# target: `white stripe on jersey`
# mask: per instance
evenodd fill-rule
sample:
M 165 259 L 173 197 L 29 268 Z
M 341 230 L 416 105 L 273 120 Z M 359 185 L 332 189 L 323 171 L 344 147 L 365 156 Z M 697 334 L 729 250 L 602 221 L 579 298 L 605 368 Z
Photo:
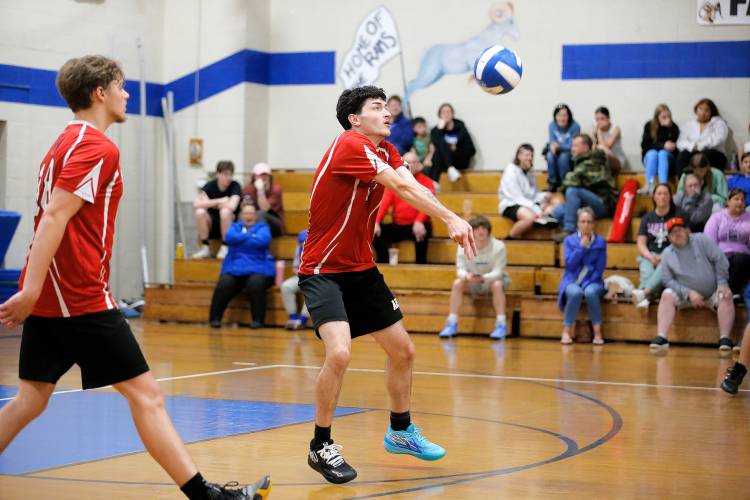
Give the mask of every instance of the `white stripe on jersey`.
M 69 311 L 63 298 L 57 281 L 51 267 L 48 271 L 50 276 L 52 280 L 53 287 L 56 293 L 60 307 L 63 317 L 70 317 Z M 59 273 L 54 257 L 53 258 L 52 263 L 55 270 Z
M 315 274 L 319 274 L 321 268 L 327 260 L 330 255 L 335 249 L 338 245 L 338 243 L 336 243 L 331 249 L 323 258 L 319 264 L 314 268 L 313 273 Z
M 364 151 L 366 156 L 370 161 L 377 174 L 391 167 L 386 163 L 375 153 L 364 144 Z
M 339 134 L 334 141 L 331 146 L 330 152 L 325 164 L 321 170 L 319 175 L 315 182 L 311 192 L 310 205 L 312 205 L 312 199 L 315 193 L 317 186 L 324 175 L 331 161 L 337 143 L 340 136 Z
M 354 201 L 356 197 L 357 191 L 358 186 L 360 182 L 360 179 L 356 178 L 353 186 L 353 190 L 349 205 L 347 209 L 346 215 L 342 225 L 340 229 L 324 249 L 323 252 L 325 252 L 336 240 L 341 234 L 345 228 L 349 220 L 351 213 Z M 314 268 L 314 274 L 319 274 L 321 268 L 336 245 L 328 252 L 318 265 Z
M 102 268 L 100 274 L 100 278 L 103 284 L 103 291 L 105 295 L 105 303 L 108 309 L 112 309 L 115 307 L 107 290 L 107 284 L 104 280 L 104 262 L 106 255 L 106 237 L 108 225 L 108 212 L 111 201 L 111 195 L 114 186 L 119 177 L 120 171 L 116 170 L 111 181 L 106 188 L 103 216 L 103 223 L 102 238 L 101 242 L 103 250 L 102 259 Z
M 71 146 L 64 157 L 63 164 L 63 168 L 67 162 L 73 151 L 76 147 L 81 141 L 83 137 L 88 124 L 87 122 L 82 122 L 81 128 L 77 138 L 73 145 Z M 75 122 L 70 122 L 73 123 Z

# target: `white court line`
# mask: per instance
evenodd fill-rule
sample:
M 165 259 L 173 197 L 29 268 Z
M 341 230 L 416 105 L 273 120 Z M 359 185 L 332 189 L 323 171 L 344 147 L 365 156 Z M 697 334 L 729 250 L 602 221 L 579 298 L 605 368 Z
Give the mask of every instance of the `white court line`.
M 210 376 L 220 375 L 266 369 L 279 367 L 283 365 L 264 365 L 262 366 L 256 366 L 244 368 L 240 368 L 220 371 L 208 372 L 186 375 L 170 377 L 158 378 L 155 380 L 158 382 L 196 378 Z M 84 389 L 75 389 L 71 390 L 54 391 L 51 395 L 67 394 L 69 393 L 82 392 Z M 5 401 L 13 399 L 16 396 L 12 397 L 0 398 L 0 401 Z M 94 390 L 111 388 L 111 385 L 98 388 Z
M 246 366 L 257 366 L 257 363 L 249 362 L 234 362 L 231 364 L 235 365 Z
M 511 380 L 535 382 L 620 386 L 624 387 L 676 389 L 687 390 L 718 391 L 721 389 L 714 387 L 686 386 L 620 382 L 598 381 L 551 378 L 543 378 L 511 376 L 439 372 L 421 372 L 417 371 L 412 373 L 414 375 L 487 379 L 498 380 Z M 188 375 L 160 378 L 156 379 L 157 382 L 188 379 L 219 375 L 276 368 L 311 369 L 319 370 L 321 366 L 305 365 L 295 365 L 278 364 L 274 365 L 265 365 L 210 372 L 206 372 Z M 384 369 L 348 368 L 346 371 L 370 373 L 384 373 Z M 80 392 L 84 389 L 56 391 L 52 395 Z M 10 400 L 14 397 L 0 398 L 0 401 Z M 748 389 L 740 389 L 739 392 L 750 392 Z M 98 389 L 112 388 L 110 386 L 106 386 Z M 246 364 L 242 362 L 236 362 L 232 364 Z
M 537 382 L 567 383 L 574 384 L 604 385 L 645 388 L 657 388 L 710 391 L 720 391 L 718 387 L 687 386 L 620 382 L 577 380 L 573 379 L 541 378 L 513 376 L 459 373 L 437 372 L 421 372 L 415 371 L 412 375 L 439 376 L 448 377 L 473 378 L 503 380 L 511 380 Z M 384 369 L 347 368 L 347 371 L 372 373 L 384 373 Z M 320 369 L 320 367 L 304 365 L 276 365 L 276 367 L 305 369 Z M 748 389 L 740 389 L 740 392 L 750 392 Z

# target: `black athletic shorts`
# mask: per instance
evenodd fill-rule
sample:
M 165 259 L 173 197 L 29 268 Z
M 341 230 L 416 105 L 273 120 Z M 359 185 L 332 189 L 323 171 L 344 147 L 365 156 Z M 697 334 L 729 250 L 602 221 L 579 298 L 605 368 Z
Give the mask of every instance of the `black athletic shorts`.
M 66 318 L 50 318 L 31 315 L 24 322 L 20 352 L 19 377 L 24 380 L 54 383 L 76 363 L 81 368 L 82 388 L 89 389 L 119 383 L 147 372 L 149 368 L 137 342 L 125 318 L 118 309 Z
M 384 329 L 394 324 L 403 318 L 399 305 L 395 297 L 384 281 L 383 276 L 376 267 L 364 271 L 307 275 L 299 275 L 299 286 L 303 293 L 317 336 L 321 325 L 334 321 L 345 321 L 349 323 L 352 339 Z
M 519 205 L 514 205 L 506 208 L 502 213 L 503 216 L 513 221 L 513 222 L 517 222 L 518 221 L 517 214 L 518 210 L 522 207 Z

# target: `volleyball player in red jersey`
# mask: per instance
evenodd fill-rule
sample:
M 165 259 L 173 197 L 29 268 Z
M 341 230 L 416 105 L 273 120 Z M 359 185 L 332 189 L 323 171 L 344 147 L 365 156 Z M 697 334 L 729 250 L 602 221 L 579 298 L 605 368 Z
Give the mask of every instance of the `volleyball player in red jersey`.
M 386 383 L 391 405 L 390 424 L 384 439 L 384 448 L 391 453 L 409 454 L 425 460 L 437 460 L 445 455 L 444 449 L 426 439 L 411 421 L 410 410 L 412 367 L 415 348 L 404 327 L 398 302 L 386 284 L 374 261 L 372 242 L 376 215 L 385 188 L 392 190 L 396 195 L 419 210 L 446 223 L 450 237 L 462 245 L 468 258 L 477 255 L 471 226 L 442 205 L 429 190 L 416 181 L 394 147 L 383 139 L 390 135 L 391 116 L 386 107 L 385 92 L 377 87 L 367 86 L 344 91 L 337 102 L 337 118 L 345 131 L 335 139 L 324 156 L 314 176 L 310 205 L 310 227 L 301 257 L 299 280 L 317 334 L 325 344 L 325 361 L 316 381 L 316 405 L 315 430 L 308 455 L 308 464 L 330 482 L 343 483 L 353 480 L 357 474 L 341 455 L 341 446 L 331 439 L 331 426 L 342 383 L 351 355 L 351 340 L 370 333 L 387 354 Z
M 265 499 L 270 489 L 270 478 L 266 476 L 251 486 L 228 487 L 206 482 L 198 471 L 165 410 L 163 396 L 128 325 L 109 290 L 110 260 L 113 248 L 115 219 L 123 188 L 118 149 L 103 132 L 112 124 L 124 122 L 128 97 L 121 68 L 116 62 L 101 56 L 86 56 L 67 61 L 58 72 L 57 87 L 75 115 L 49 150 L 40 167 L 34 235 L 21 280 L 20 291 L 0 306 L 0 322 L 11 329 L 24 321 L 19 362 L 19 388 L 17 396 L 0 410 L 0 454 L 26 425 L 43 412 L 59 378 L 75 364 L 80 365 L 83 389 L 113 385 L 129 402 L 133 420 L 146 449 L 190 499 Z

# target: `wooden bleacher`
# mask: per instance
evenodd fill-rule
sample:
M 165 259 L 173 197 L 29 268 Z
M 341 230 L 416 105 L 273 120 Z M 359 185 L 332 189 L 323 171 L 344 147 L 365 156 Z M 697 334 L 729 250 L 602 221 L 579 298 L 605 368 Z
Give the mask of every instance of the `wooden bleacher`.
M 520 329 L 512 332 L 524 336 L 558 338 L 561 330 L 562 316 L 556 305 L 557 290 L 563 273 L 562 246 L 549 240 L 554 230 L 534 229 L 526 240 L 506 241 L 508 256 L 508 273 L 513 281 L 508 291 L 506 316 L 516 315 Z M 446 226 L 437 222 L 428 249 L 428 265 L 414 265 L 414 247 L 412 242 L 399 242 L 399 266 L 379 265 L 389 285 L 395 292 L 405 316 L 406 327 L 411 331 L 435 333 L 441 329 L 448 311 L 449 290 L 455 275 L 456 244 L 447 239 Z M 174 260 L 175 284 L 171 286 L 154 286 L 146 289 L 145 318 L 152 320 L 206 322 L 213 289 L 219 274 L 220 260 Z M 505 238 L 513 223 L 497 214 L 497 189 L 501 176 L 500 172 L 468 172 L 454 185 L 442 177 L 439 198 L 448 208 L 460 214 L 466 209 L 464 200 L 471 200 L 471 213 L 487 215 L 492 223 L 494 237 Z M 607 339 L 645 341 L 654 337 L 656 325 L 656 307 L 640 312 L 630 304 L 605 303 L 603 307 L 604 335 Z M 283 185 L 287 229 L 293 235 L 307 227 L 309 195 L 313 177 L 312 172 L 281 171 L 274 174 L 275 180 Z M 635 240 L 640 222 L 640 216 L 651 208 L 649 197 L 638 197 L 630 230 L 624 244 L 609 244 L 606 276 L 617 273 L 638 284 Z M 715 314 L 705 311 L 685 311 L 678 314 L 669 340 L 691 343 L 715 343 L 718 337 Z M 473 303 L 465 300 L 460 312 L 459 333 L 485 334 L 493 329 L 494 313 L 489 297 L 482 297 Z M 268 291 L 268 310 L 266 321 L 268 325 L 283 325 L 287 319 L 278 290 L 274 287 Z M 246 324 L 251 321 L 246 297 L 238 296 L 230 304 L 224 318 L 224 322 Z M 284 236 L 272 241 L 272 254 L 291 263 L 296 245 L 296 236 Z M 612 220 L 599 220 L 596 231 L 606 237 L 612 224 Z M 621 173 L 616 180 L 620 187 L 627 179 L 636 178 L 642 185 L 643 175 Z M 545 186 L 545 174 L 539 174 L 539 186 Z M 287 265 L 286 274 L 291 275 L 291 266 Z

